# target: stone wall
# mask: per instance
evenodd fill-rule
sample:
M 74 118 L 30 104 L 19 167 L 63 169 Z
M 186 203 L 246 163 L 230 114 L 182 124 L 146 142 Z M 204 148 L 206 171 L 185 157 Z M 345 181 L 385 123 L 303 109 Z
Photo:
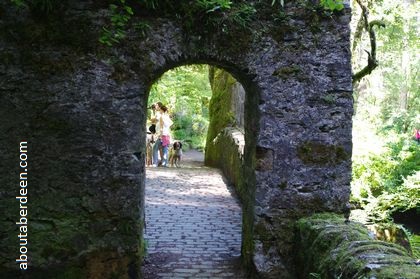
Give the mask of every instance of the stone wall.
M 244 109 L 244 103 L 237 102 L 241 97 L 243 88 L 241 84 L 236 81 L 234 77 L 225 70 L 211 67 L 209 73 L 209 78 L 212 90 L 212 96 L 209 107 L 209 118 L 210 118 L 205 151 L 205 164 L 209 166 L 216 167 L 222 170 L 224 175 L 235 188 L 237 194 L 241 201 L 243 210 L 242 255 L 249 255 L 245 263 L 251 271 L 254 268 L 251 260 L 254 240 L 252 233 L 254 214 L 253 210 L 254 202 L 254 190 L 253 185 L 246 182 L 254 180 L 253 170 L 246 168 L 245 156 L 245 140 L 244 129 L 237 126 L 243 121 L 245 114 Z
M 349 8 L 330 17 L 315 7 L 314 1 L 292 1 L 285 3 L 282 17 L 272 11 L 271 2 L 249 1 L 256 9 L 256 13 L 246 29 L 239 25 L 187 27 L 193 16 L 176 10 L 170 5 L 157 11 L 139 8 L 125 39 L 111 48 L 97 43 L 102 27 L 109 22 L 107 3 L 99 0 L 61 2 L 66 7 L 46 16 L 40 16 L 26 9 L 17 11 L 4 1 L 0 3 L 0 112 L 2 117 L 0 142 L 2 158 L 0 171 L 1 225 L 0 273 L 16 275 L 19 239 L 16 222 L 18 217 L 19 149 L 19 141 L 28 141 L 29 242 L 30 272 L 54 279 L 54 273 L 72 278 L 136 278 L 140 261 L 144 207 L 144 160 L 145 116 L 149 87 L 166 71 L 177 66 L 196 63 L 215 65 L 228 71 L 245 89 L 244 123 L 245 141 L 243 160 L 244 187 L 247 199 L 243 207 L 243 263 L 255 265 L 260 275 L 266 278 L 293 278 L 295 271 L 292 259 L 294 234 L 292 225 L 299 218 L 315 211 L 345 212 L 350 190 L 350 175 L 352 96 L 349 39 Z M 147 23 L 147 29 L 139 30 L 137 23 Z M 139 160 L 132 154 L 140 151 Z
M 0 273 L 2 278 L 19 278 L 19 274 L 32 278 L 128 278 L 135 278 L 139 268 L 140 242 L 143 220 L 143 207 L 142 186 L 144 179 L 144 166 L 131 155 L 142 145 L 142 119 L 144 115 L 141 109 L 146 100 L 138 84 L 117 79 L 119 71 L 126 72 L 96 53 L 102 48 L 97 41 L 97 28 L 93 23 L 97 15 L 85 12 L 82 3 L 76 3 L 63 18 L 44 21 L 22 11 L 11 10 L 3 1 L 0 5 L 2 20 L 0 27 L 0 97 L 2 158 L 1 179 L 1 225 Z M 14 260 L 20 257 L 18 232 L 19 202 L 15 199 L 19 191 L 19 141 L 28 141 L 28 187 L 28 243 L 29 270 L 18 274 L 19 263 Z
M 236 82 L 233 87 L 232 96 L 232 106 L 231 110 L 234 112 L 235 118 L 236 121 L 235 126 L 242 128 L 244 127 L 244 116 L 245 112 L 244 111 L 245 95 L 245 91 L 242 85 L 238 82 Z
M 236 123 L 235 115 L 232 109 L 233 105 L 233 88 L 237 82 L 234 77 L 225 70 L 214 67 L 209 67 L 209 80 L 212 91 L 212 96 L 209 105 L 209 124 L 206 142 L 209 143 L 206 147 L 206 160 L 210 160 L 214 153 L 214 156 L 218 156 L 217 152 L 212 152 L 211 152 L 212 142 L 225 127 L 234 127 Z
M 316 215 L 299 220 L 297 224 L 297 242 L 296 251 L 298 251 L 297 264 L 298 278 L 310 278 L 311 273 L 320 278 L 330 279 L 339 278 L 401 278 L 414 279 L 420 277 L 420 269 L 416 264 L 416 260 L 410 256 L 407 250 L 401 246 L 391 243 L 373 239 L 373 234 L 360 224 L 352 222 L 345 223 L 343 218 L 339 216 L 331 214 L 318 214 Z
M 242 202 L 243 203 L 246 199 L 247 190 L 242 188 L 244 184 L 243 177 L 244 167 L 243 156 L 245 143 L 243 130 L 233 127 L 226 127 L 213 139 L 211 143 L 207 143 L 206 156 L 206 165 L 216 167 L 222 170 L 224 175 L 234 187 Z

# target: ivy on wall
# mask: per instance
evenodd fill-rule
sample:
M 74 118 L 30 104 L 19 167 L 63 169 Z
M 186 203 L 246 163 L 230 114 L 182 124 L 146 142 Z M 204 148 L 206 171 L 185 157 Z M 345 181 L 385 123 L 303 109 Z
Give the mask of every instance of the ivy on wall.
M 109 15 L 109 22 L 103 27 L 99 38 L 99 42 L 108 46 L 112 46 L 120 42 L 126 37 L 126 33 L 129 25 L 132 24 L 138 32 L 144 35 L 148 29 L 148 25 L 146 21 L 134 22 L 132 20 L 136 13 L 141 14 L 137 17 L 142 18 L 142 13 L 169 16 L 173 17 L 177 20 L 181 21 L 182 25 L 187 31 L 196 28 L 200 28 L 211 32 L 215 30 L 227 33 L 232 31 L 236 28 L 249 28 L 252 21 L 257 18 L 257 10 L 271 11 L 271 17 L 275 19 L 279 12 L 284 13 L 284 10 L 287 5 L 287 1 L 281 0 L 264 1 L 228 0 L 202 0 L 186 1 L 158 0 L 145 0 L 134 3 L 123 0 L 111 0 L 108 7 Z M 66 5 L 66 1 L 52 0 L 9 0 L 12 4 L 20 8 L 27 8 L 39 15 L 49 15 L 60 9 Z M 315 3 L 312 1 L 301 1 L 304 7 L 309 7 L 316 12 L 323 11 L 329 13 L 337 12 L 344 8 L 342 0 L 321 0 Z
M 102 33 L 99 39 L 101 43 L 106 45 L 111 46 L 115 43 L 119 42 L 126 37 L 126 26 L 129 21 L 134 14 L 133 9 L 127 4 L 125 0 L 118 0 L 118 4 L 110 4 L 109 7 L 111 18 L 111 23 L 107 26 L 102 27 Z
M 188 1 L 188 3 L 180 3 L 174 4 L 173 1 L 165 0 L 145 0 L 140 8 L 153 10 L 160 14 L 173 15 L 177 18 L 183 18 L 183 25 L 187 30 L 195 28 L 199 25 L 201 29 L 203 25 L 210 29 L 216 29 L 226 33 L 230 31 L 229 26 L 238 26 L 241 28 L 248 28 L 251 22 L 256 16 L 258 7 L 263 7 L 262 1 L 249 1 L 239 0 L 235 1 L 225 0 L 202 0 Z M 100 42 L 109 46 L 118 42 L 125 37 L 125 27 L 133 15 L 133 8 L 127 5 L 125 0 L 116 0 L 116 4 L 110 4 L 110 26 L 104 27 Z M 319 4 L 315 4 L 311 1 L 304 1 L 306 6 L 314 6 L 315 10 L 322 10 L 328 14 L 340 11 L 345 8 L 342 0 L 320 0 Z M 278 14 L 279 10 L 283 11 L 286 4 L 284 0 L 272 0 L 271 5 L 274 19 Z M 145 29 L 140 31 L 144 33 Z

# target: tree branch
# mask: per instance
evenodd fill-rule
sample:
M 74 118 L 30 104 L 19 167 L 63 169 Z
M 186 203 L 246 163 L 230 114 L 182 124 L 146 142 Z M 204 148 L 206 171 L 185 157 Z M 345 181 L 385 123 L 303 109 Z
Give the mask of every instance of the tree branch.
M 354 52 L 358 44 L 361 40 L 363 29 L 364 31 L 364 24 L 363 15 L 362 13 L 358 21 L 355 32 L 353 40 L 352 52 Z
M 376 35 L 373 29 L 374 26 L 385 27 L 385 24 L 381 21 L 376 20 L 376 21 L 369 22 L 368 18 L 369 12 L 367 8 L 363 4 L 361 0 L 356 0 L 362 10 L 361 21 L 363 17 L 363 23 L 359 22 L 361 24 L 363 24 L 364 28 L 369 34 L 371 50 L 370 52 L 365 50 L 368 55 L 368 62 L 366 66 L 352 76 L 352 80 L 353 84 L 354 84 L 360 80 L 365 76 L 370 74 L 378 65 L 378 61 L 376 59 Z

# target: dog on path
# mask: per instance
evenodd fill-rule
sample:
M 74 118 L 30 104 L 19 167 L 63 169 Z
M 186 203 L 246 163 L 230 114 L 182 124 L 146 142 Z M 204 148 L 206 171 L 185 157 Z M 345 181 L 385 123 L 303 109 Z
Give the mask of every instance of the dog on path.
M 173 167 L 174 163 L 176 167 L 179 168 L 182 157 L 182 143 L 179 141 L 175 141 L 171 147 L 169 153 L 169 160 L 171 167 Z
M 152 165 L 152 153 L 153 145 L 155 141 L 154 140 L 154 135 L 150 133 L 148 133 L 146 139 L 146 167 L 148 167 Z

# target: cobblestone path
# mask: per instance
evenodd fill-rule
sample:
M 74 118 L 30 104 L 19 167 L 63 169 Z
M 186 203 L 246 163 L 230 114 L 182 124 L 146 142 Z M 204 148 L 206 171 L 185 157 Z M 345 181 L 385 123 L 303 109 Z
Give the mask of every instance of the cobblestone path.
M 203 278 L 245 278 L 239 267 L 239 263 L 241 240 L 241 208 L 237 201 L 232 195 L 218 170 L 201 166 L 202 162 L 193 161 L 194 160 L 184 160 L 181 168 L 148 168 L 146 183 L 146 223 L 145 238 L 147 242 L 147 255 L 142 270 L 144 278 L 148 279 Z

